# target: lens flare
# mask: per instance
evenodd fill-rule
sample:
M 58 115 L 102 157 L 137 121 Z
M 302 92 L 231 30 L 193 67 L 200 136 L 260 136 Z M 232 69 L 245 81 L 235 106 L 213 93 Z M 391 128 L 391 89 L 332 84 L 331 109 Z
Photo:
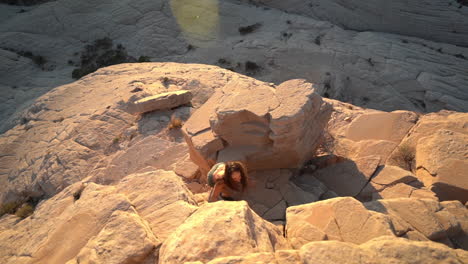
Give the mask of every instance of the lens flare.
M 198 45 L 196 46 L 208 45 L 209 41 L 216 39 L 218 34 L 219 26 L 218 0 L 171 0 L 170 2 L 171 10 L 179 25 L 183 34 L 188 42 Z

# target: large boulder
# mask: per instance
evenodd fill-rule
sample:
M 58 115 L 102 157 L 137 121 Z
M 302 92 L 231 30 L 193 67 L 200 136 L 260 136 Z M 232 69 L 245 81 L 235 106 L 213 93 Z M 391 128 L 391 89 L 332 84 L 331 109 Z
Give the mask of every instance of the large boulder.
M 135 214 L 130 201 L 124 195 L 116 193 L 114 187 L 97 185 L 91 182 L 86 186 L 79 182 L 70 186 L 55 196 L 39 205 L 32 216 L 27 218 L 8 229 L 0 233 L 1 243 L 0 262 L 5 263 L 65 263 L 76 256 L 92 237 L 96 236 L 108 222 L 114 212 L 119 211 Z M 152 240 L 155 244 L 157 240 Z
M 459 248 L 468 249 L 468 242 L 467 238 L 468 230 L 468 210 L 458 201 L 444 202 L 440 203 L 436 200 L 428 199 L 398 198 L 400 199 L 386 199 L 365 203 L 366 208 L 389 215 L 392 219 L 396 231 L 406 238 L 420 240 L 422 235 L 426 238 L 431 240 L 440 242 L 452 247 Z
M 116 187 L 118 192 L 126 195 L 131 201 L 140 214 L 148 223 L 151 229 L 159 239 L 163 241 L 198 208 L 192 196 L 192 194 L 187 188 L 181 178 L 171 171 L 157 170 L 129 175 L 122 179 Z
M 192 261 L 198 261 L 207 262 L 218 257 L 239 256 L 247 255 L 251 253 L 270 252 L 288 248 L 288 244 L 280 229 L 272 224 L 264 220 L 252 211 L 244 201 L 232 202 L 222 201 L 218 202 L 205 204 L 193 214 L 169 236 L 163 244 L 160 250 L 160 264 L 181 263 Z
M 438 130 L 435 134 L 419 139 L 416 151 L 416 160 L 417 174 L 425 184 L 433 190 L 441 200 L 459 200 L 463 203 L 468 202 L 468 179 L 467 175 L 468 169 L 468 130 L 463 133 L 454 132 L 449 130 Z
M 200 166 L 202 172 L 206 173 L 215 161 L 240 160 L 246 162 L 248 169 L 256 169 L 298 167 L 314 153 L 331 112 L 330 105 L 322 101 L 321 97 L 314 93 L 313 85 L 302 80 L 294 80 L 283 83 L 276 87 L 263 83 L 254 81 L 248 82 L 240 81 L 232 81 L 221 90 L 216 92 L 208 102 L 196 112 L 192 116 L 185 124 L 183 128 L 186 140 L 190 148 L 192 160 Z
M 294 248 L 298 249 L 307 242 L 325 240 L 336 240 L 360 244 L 378 236 L 389 235 L 394 235 L 394 231 L 390 218 L 382 214 L 369 211 L 358 201 L 350 197 L 341 197 L 303 205 L 288 207 L 286 214 L 287 219 L 286 230 L 286 236 Z
M 112 264 L 135 263 L 144 261 L 160 243 L 151 230 L 147 223 L 139 217 L 137 212 L 129 213 L 120 211 L 116 211 L 112 215 L 108 222 L 95 238 L 90 240 L 81 250 L 75 258 L 67 262 L 67 264 L 92 263 L 107 263 Z
M 160 244 L 198 208 L 181 178 L 171 171 L 155 170 L 133 174 L 127 176 L 114 186 L 105 186 L 90 182 L 85 183 L 77 182 L 46 201 L 39 204 L 32 216 L 23 220 L 13 216 L 0 219 L 0 262 L 5 263 L 108 263 L 156 263 Z
M 352 121 L 348 127 L 346 134 L 346 138 L 356 141 L 367 140 L 385 140 L 392 141 L 397 143 L 401 141 L 401 140 L 414 125 L 418 119 L 418 116 L 414 113 L 406 111 L 396 111 L 388 113 L 386 112 L 379 112 L 375 111 L 361 115 Z
M 448 200 L 459 199 L 462 203 L 466 203 L 468 195 L 468 180 L 466 176 L 466 172 L 468 167 L 467 138 L 468 133 L 466 127 L 468 120 L 468 114 L 448 111 L 440 111 L 440 112 L 423 115 L 417 123 L 403 140 L 387 160 L 388 163 L 397 165 L 401 157 L 406 156 L 414 158 L 413 162 L 416 176 L 427 188 L 436 193 L 439 199 L 444 200 Z
M 297 249 L 311 241 L 336 240 L 358 244 L 362 244 L 374 238 L 386 235 L 404 237 L 413 240 L 425 241 L 430 240 L 442 243 L 454 248 L 461 248 L 466 249 L 467 243 L 466 239 L 468 214 L 467 210 L 459 201 L 440 203 L 435 200 L 427 199 L 403 198 L 374 201 L 363 204 L 350 197 L 340 197 L 303 205 L 288 207 L 286 215 L 286 236 L 293 247 Z

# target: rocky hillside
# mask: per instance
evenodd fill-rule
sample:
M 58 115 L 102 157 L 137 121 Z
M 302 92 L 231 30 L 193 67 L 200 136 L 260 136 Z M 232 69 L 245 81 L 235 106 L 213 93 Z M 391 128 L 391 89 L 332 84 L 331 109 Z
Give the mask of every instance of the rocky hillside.
M 104 38 L 112 40 L 114 45 L 106 59 L 100 62 L 105 65 L 114 60 L 121 62 L 129 58 L 146 60 L 214 64 L 277 85 L 290 79 L 303 78 L 317 85 L 317 91 L 320 95 L 365 107 L 387 111 L 402 109 L 421 112 L 431 112 L 445 109 L 466 112 L 468 108 L 468 72 L 468 50 L 466 46 L 466 7 L 464 2 L 420 1 L 411 5 L 403 1 L 384 2 L 390 11 L 388 17 L 374 11 L 381 1 L 373 1 L 362 7 L 360 1 L 352 1 L 343 5 L 338 1 L 295 1 L 285 9 L 279 1 L 255 1 L 267 6 L 257 6 L 240 1 L 180 1 L 153 0 L 127 1 L 85 1 L 59 0 L 33 6 L 13 6 L 1 5 L 0 44 L 0 57 L 3 62 L 0 69 L 0 120 L 4 120 L 0 128 L 2 132 L 21 122 L 18 111 L 27 108 L 36 98 L 55 87 L 72 81 L 72 72 L 77 69 L 87 72 L 90 60 L 89 55 L 98 56 L 92 44 Z
M 468 259 L 468 211 L 466 207 L 468 186 L 465 175 L 467 168 L 467 114 L 448 111 L 426 114 L 405 111 L 383 112 L 320 97 L 315 91 L 320 88 L 304 80 L 291 80 L 278 85 L 267 83 L 214 66 L 195 64 L 160 63 L 119 64 L 101 69 L 73 83 L 58 87 L 38 98 L 21 116 L 23 122 L 0 136 L 1 197 L 2 210 L 9 206 L 14 208 L 0 218 L 0 259 L 2 263 L 293 263 L 389 262 L 402 263 L 466 263 Z M 244 201 L 206 203 L 209 189 L 205 184 L 205 171 L 215 162 L 230 159 L 242 160 L 248 165 L 251 184 Z M 24 213 L 28 206 L 33 214 Z M 160 109 L 161 103 L 171 109 Z M 176 120 L 183 120 L 183 128 Z
M 468 4 L 466 0 L 402 1 L 342 1 L 208 0 L 196 1 L 174 0 L 82 0 L 28 1 L 0 0 L 0 207 L 0 264 L 77 264 L 90 263 L 129 264 L 232 264 L 441 263 L 468 264 Z M 210 191 L 205 175 L 216 162 L 241 160 L 248 169 L 249 183 L 241 201 L 207 202 Z
M 466 17 L 468 13 L 468 2 L 463 0 L 408 1 L 400 0 L 391 1 L 379 0 L 364 1 L 354 0 L 347 1 L 331 0 L 315 0 L 307 1 L 295 0 L 286 2 L 274 0 L 241 0 L 237 2 L 254 3 L 261 6 L 269 7 L 307 16 L 319 20 L 325 20 L 344 28 L 359 31 L 371 31 L 384 32 L 416 37 L 444 43 L 448 43 L 464 47 L 468 47 L 468 21 Z

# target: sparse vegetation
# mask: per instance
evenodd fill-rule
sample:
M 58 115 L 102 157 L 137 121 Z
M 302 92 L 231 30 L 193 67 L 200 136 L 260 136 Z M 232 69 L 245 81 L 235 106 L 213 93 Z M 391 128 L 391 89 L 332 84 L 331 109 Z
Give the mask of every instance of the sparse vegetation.
M 218 64 L 229 64 L 231 63 L 224 58 L 220 58 L 219 60 L 218 58 Z
M 174 115 L 172 115 L 169 122 L 168 127 L 170 129 L 180 129 L 183 125 L 183 120 L 178 117 Z
M 116 144 L 120 142 L 121 138 L 119 137 L 115 137 L 112 142 L 114 144 Z
M 76 79 L 81 78 L 81 77 L 93 72 L 102 67 L 123 63 L 134 62 L 138 62 L 135 58 L 128 55 L 126 49 L 120 43 L 114 48 L 113 41 L 107 37 L 105 38 L 95 40 L 93 44 L 86 45 L 83 52 L 81 52 L 80 60 L 80 67 L 75 69 L 72 73 L 72 77 Z M 138 61 L 141 62 L 149 61 L 149 57 L 145 56 L 140 56 Z
M 263 25 L 260 23 L 256 23 L 251 25 L 243 27 L 239 27 L 238 30 L 241 35 L 245 35 L 251 33 L 255 31 Z
M 329 155 L 333 154 L 335 149 L 335 141 L 334 137 L 330 134 L 328 127 L 326 127 L 319 142 L 315 155 L 316 156 L 325 155 L 323 154 Z
M 45 65 L 47 61 L 43 56 L 34 54 L 30 51 L 18 50 L 11 48 L 4 48 L 7 50 L 15 53 L 19 55 L 19 56 L 26 57 L 32 60 L 37 66 L 41 67 L 42 70 L 44 70 L 44 65 Z
M 33 214 L 34 210 L 34 206 L 28 203 L 26 203 L 16 211 L 15 215 L 23 219 Z
M 6 214 L 14 214 L 21 205 L 21 203 L 17 201 L 15 201 L 11 202 L 5 203 L 0 206 L 0 217 Z
M 29 216 L 34 212 L 35 206 L 40 201 L 37 199 L 30 198 L 26 199 L 27 202 L 23 202 L 24 200 L 20 201 L 21 200 L 5 203 L 0 206 L 0 217 L 6 214 L 14 214 L 19 217 L 21 218 L 25 218 Z
M 397 149 L 392 156 L 391 162 L 395 165 L 407 170 L 412 171 L 414 161 L 415 157 L 415 148 L 410 145 L 407 143 L 402 143 Z
M 324 83 L 323 97 L 328 98 L 330 98 L 330 93 L 328 92 L 332 89 L 331 88 L 330 80 L 326 80 Z
M 138 58 L 138 62 L 151 62 L 150 57 L 146 56 L 141 56 Z
M 247 61 L 245 64 L 245 70 L 248 75 L 254 75 L 258 73 L 261 69 L 261 67 L 256 63 L 251 61 Z
M 321 41 L 322 35 L 320 35 L 316 37 L 314 41 L 316 45 L 320 46 L 321 45 Z

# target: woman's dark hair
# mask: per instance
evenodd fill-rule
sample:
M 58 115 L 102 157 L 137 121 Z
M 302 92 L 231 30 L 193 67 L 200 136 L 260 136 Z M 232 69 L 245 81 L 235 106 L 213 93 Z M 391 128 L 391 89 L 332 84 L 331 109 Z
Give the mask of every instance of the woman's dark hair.
M 244 192 L 248 185 L 248 181 L 247 170 L 246 168 L 241 162 L 237 161 L 229 161 L 231 162 L 226 162 L 225 169 L 225 174 L 224 181 L 227 186 L 232 189 L 239 191 Z M 240 184 L 240 185 L 235 182 L 232 178 L 232 173 L 234 172 L 239 172 L 241 177 Z

